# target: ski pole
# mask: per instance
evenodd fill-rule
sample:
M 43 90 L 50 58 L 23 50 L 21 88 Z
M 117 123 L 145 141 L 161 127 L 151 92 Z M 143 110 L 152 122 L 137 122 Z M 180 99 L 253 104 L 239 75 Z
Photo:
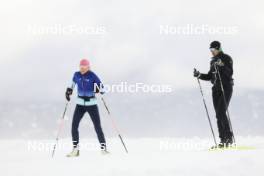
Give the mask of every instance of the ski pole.
M 60 122 L 56 138 L 56 141 L 53 147 L 52 155 L 52 159 L 54 157 L 57 144 L 58 144 L 59 136 L 63 127 L 65 115 L 68 107 L 69 102 L 67 102 L 65 106 L 65 108 Z
M 101 97 L 101 99 L 104 105 L 111 120 L 113 127 L 118 135 L 119 138 L 127 154 L 128 152 L 128 151 L 123 139 L 120 133 L 114 120 L 111 116 L 110 110 L 109 110 L 108 106 L 107 106 L 105 101 L 103 97 Z
M 232 138 L 233 138 L 235 144 L 236 144 L 233 130 L 231 122 L 230 115 L 229 111 L 228 106 L 225 95 L 225 90 L 224 90 L 222 81 L 220 73 L 215 63 L 214 66 L 214 67 L 216 71 L 219 78 L 221 89 L 223 96 L 224 101 L 227 114 L 227 117 L 230 129 L 232 134 Z
M 203 102 L 206 112 L 210 127 L 213 137 L 215 145 L 217 146 L 217 144 L 214 131 L 212 125 L 208 110 L 204 96 L 201 84 L 199 78 L 197 78 L 198 84 L 199 84 L 200 92 L 202 96 Z

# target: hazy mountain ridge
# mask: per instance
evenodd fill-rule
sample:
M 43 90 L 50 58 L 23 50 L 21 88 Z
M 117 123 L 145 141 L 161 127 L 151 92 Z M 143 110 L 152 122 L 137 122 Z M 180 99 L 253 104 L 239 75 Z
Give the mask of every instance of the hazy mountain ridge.
M 135 137 L 158 137 L 167 136 L 171 137 L 178 136 L 209 136 L 210 132 L 207 119 L 200 95 L 198 90 L 183 90 L 168 94 L 109 94 L 105 97 L 109 106 L 113 116 L 117 122 L 121 130 L 126 136 Z M 61 115 L 64 107 L 64 102 L 59 102 L 53 101 L 49 102 L 45 101 L 17 103 L 13 102 L 9 103 L 2 100 L 0 108 L 0 120 L 1 138 L 6 138 L 13 137 L 18 138 L 22 137 L 24 138 L 53 137 L 56 131 L 58 124 L 57 122 Z M 264 91 L 246 91 L 234 94 L 230 109 L 235 134 L 242 135 L 263 135 L 264 131 L 263 127 L 264 119 L 262 115 L 264 112 Z M 101 102 L 99 101 L 100 110 L 102 122 L 106 136 L 111 136 L 115 135 L 112 129 L 110 121 L 107 120 L 107 115 Z M 87 114 L 80 127 L 82 136 L 87 136 L 94 135 L 93 127 Z M 67 119 L 63 136 L 70 136 L 70 130 L 71 120 L 74 108 L 74 102 L 72 102 L 67 113 Z M 210 94 L 210 90 L 206 90 L 206 99 L 215 130 L 216 131 L 215 119 Z

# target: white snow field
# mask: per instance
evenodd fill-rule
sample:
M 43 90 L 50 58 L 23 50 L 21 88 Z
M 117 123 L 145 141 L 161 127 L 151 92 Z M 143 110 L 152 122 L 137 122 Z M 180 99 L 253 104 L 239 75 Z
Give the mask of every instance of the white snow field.
M 239 145 L 255 146 L 255 150 L 241 150 L 209 151 L 207 149 L 212 143 L 212 139 L 186 138 L 153 138 L 131 139 L 125 139 L 130 154 L 126 154 L 118 138 L 108 139 L 110 155 L 102 155 L 97 148 L 93 148 L 91 144 L 97 144 L 96 139 L 82 139 L 80 157 L 76 158 L 68 158 L 64 156 L 71 150 L 70 139 L 64 139 L 60 141 L 54 158 L 51 158 L 50 144 L 54 144 L 54 140 L 1 140 L 0 144 L 1 160 L 0 158 L 1 176 L 51 176 L 55 175 L 70 176 L 135 176 L 147 175 L 150 176 L 242 176 L 263 176 L 264 172 L 263 168 L 264 164 L 264 137 L 241 137 L 237 138 Z

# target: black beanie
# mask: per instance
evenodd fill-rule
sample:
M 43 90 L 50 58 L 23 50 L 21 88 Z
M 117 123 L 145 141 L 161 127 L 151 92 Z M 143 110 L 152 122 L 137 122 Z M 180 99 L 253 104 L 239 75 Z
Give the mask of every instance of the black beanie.
M 210 49 L 213 48 L 219 50 L 221 49 L 221 43 L 218 41 L 213 41 L 212 43 L 211 41 L 210 48 Z

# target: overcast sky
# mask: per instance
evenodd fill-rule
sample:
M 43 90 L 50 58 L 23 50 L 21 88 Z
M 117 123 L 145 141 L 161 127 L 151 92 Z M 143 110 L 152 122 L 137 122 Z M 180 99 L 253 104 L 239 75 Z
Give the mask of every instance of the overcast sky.
M 263 31 L 264 27 L 263 16 L 263 1 L 249 0 L 245 1 L 233 0 L 214 1 L 210 0 L 198 1 L 184 0 L 150 0 L 118 1 L 100 0 L 94 1 L 58 0 L 36 1 L 27 0 L 23 1 L 15 0 L 1 2 L 0 10 L 1 28 L 0 36 L 1 40 L 0 64 L 1 92 L 5 92 L 4 96 L 10 97 L 21 95 L 20 90 L 25 95 L 34 97 L 45 94 L 56 96 L 63 90 L 71 80 L 72 74 L 78 67 L 79 60 L 84 57 L 90 59 L 94 70 L 104 82 L 112 83 L 121 81 L 172 84 L 176 89 L 187 88 L 193 88 L 195 83 L 192 77 L 192 71 L 194 66 L 203 72 L 208 72 L 210 55 L 208 48 L 209 44 L 213 39 L 222 41 L 224 51 L 233 57 L 235 72 L 234 76 L 237 87 L 263 89 L 264 85 L 263 57 L 262 57 L 264 36 Z M 185 27 L 189 25 L 201 27 L 205 25 L 215 28 L 221 27 L 235 29 L 236 32 L 215 34 L 207 32 L 200 34 L 183 34 L 183 32 L 166 34 L 161 32 L 161 26 L 169 26 L 172 31 L 178 27 Z M 75 26 L 97 30 L 97 33 L 81 34 L 74 33 L 68 34 L 48 33 L 40 34 L 31 30 L 36 29 L 51 28 L 57 25 L 64 27 Z

